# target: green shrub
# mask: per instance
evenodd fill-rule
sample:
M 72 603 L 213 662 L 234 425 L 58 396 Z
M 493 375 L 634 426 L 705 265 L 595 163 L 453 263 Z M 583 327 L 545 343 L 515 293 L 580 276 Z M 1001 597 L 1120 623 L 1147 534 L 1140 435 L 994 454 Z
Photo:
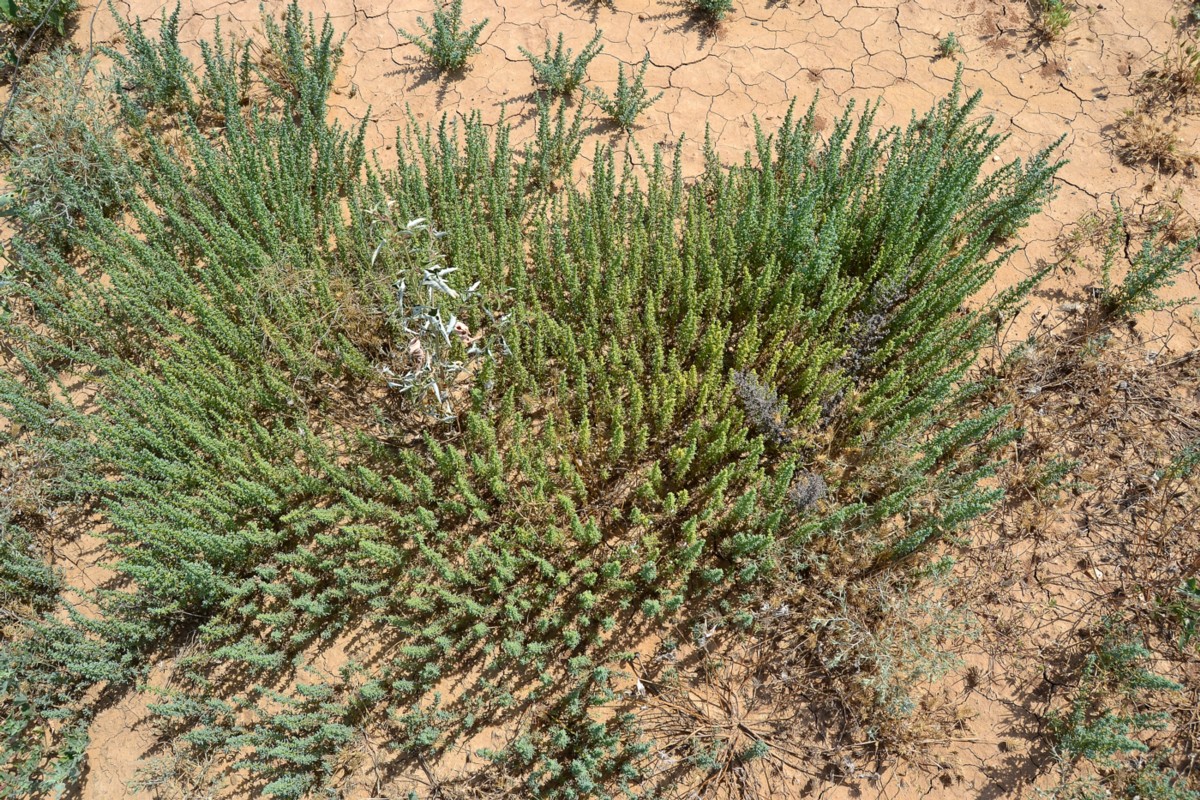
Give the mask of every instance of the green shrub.
M 38 31 L 53 31 L 60 37 L 65 35 L 67 22 L 78 11 L 78 0 L 0 0 L 0 22 L 8 26 L 20 34 L 32 34 Z
M 573 114 L 568 117 L 568 104 L 563 98 L 552 104 L 548 99 L 539 97 L 537 101 L 538 109 L 535 132 L 531 145 L 527 148 L 525 161 L 534 186 L 544 189 L 552 189 L 557 181 L 569 181 L 573 179 L 572 170 L 577 162 L 583 146 L 583 109 L 581 105 L 575 107 Z
M 1153 310 L 1158 310 L 1190 302 L 1190 298 L 1171 302 L 1162 300 L 1159 296 L 1160 289 L 1174 285 L 1175 277 L 1186 270 L 1189 261 L 1200 246 L 1200 234 L 1172 244 L 1166 241 L 1163 232 L 1170 222 L 1169 217 L 1159 222 L 1143 240 L 1135 251 L 1127 274 L 1119 284 L 1114 284 L 1111 272 L 1119 248 L 1124 244 L 1126 234 L 1123 215 L 1114 201 L 1114 219 L 1102 265 L 1102 292 L 1100 300 L 1102 313 L 1110 317 L 1127 317 Z
M 712 21 L 717 22 L 721 20 L 730 12 L 734 9 L 734 5 L 733 0 L 690 0 L 692 7 L 697 13 L 706 17 Z
M 48 231 L 74 224 L 80 212 L 79 197 L 63 190 L 69 184 L 81 186 L 88 201 L 110 210 L 118 204 L 122 180 L 115 117 L 106 101 L 107 84 L 96 75 L 93 61 L 64 46 L 51 51 L 30 62 L 23 70 L 18 97 L 5 129 L 12 152 L 10 163 L 14 193 L 12 204 L 22 217 L 39 220 Z
M 1096 649 L 1086 656 L 1075 695 L 1065 713 L 1057 712 L 1048 715 L 1049 729 L 1060 770 L 1059 797 L 1112 797 L 1114 788 L 1126 797 L 1191 799 L 1198 796 L 1176 782 L 1176 774 L 1164 765 L 1164 753 L 1151 753 L 1146 734 L 1166 727 L 1171 719 L 1166 713 L 1141 710 L 1148 693 L 1181 690 L 1180 685 L 1150 670 L 1145 663 L 1152 656 L 1135 633 L 1120 623 L 1108 619 Z M 1082 762 L 1105 771 L 1100 781 L 1077 771 Z M 1132 752 L 1148 754 L 1141 764 L 1122 758 Z
M 588 65 L 604 50 L 600 42 L 602 32 L 598 31 L 577 56 L 570 48 L 564 49 L 564 34 L 559 34 L 557 44 L 552 48 L 551 42 L 547 38 L 545 53 L 541 58 L 524 48 L 519 48 L 532 65 L 536 83 L 555 95 L 570 97 L 582 85 Z
M 707 619 L 755 633 L 758 604 L 748 598 L 807 580 L 818 563 L 876 574 L 959 530 L 1001 494 L 991 485 L 1005 408 L 966 415 L 967 372 L 990 333 L 990 315 L 1018 303 L 1027 283 L 975 312 L 962 310 L 1006 257 L 991 245 L 1018 230 L 1049 195 L 1056 165 L 1048 150 L 980 177 L 1001 142 L 958 90 L 905 129 L 874 130 L 873 107 L 818 136 L 815 108 L 758 140 L 742 165 L 723 168 L 710 146 L 704 176 L 690 185 L 659 150 L 641 172 L 599 144 L 585 185 L 549 177 L 574 175 L 579 127 L 545 108 L 540 136 L 522 151 L 510 146 L 508 124 L 409 125 L 391 170 L 376 168 L 363 149 L 364 126 L 347 131 L 324 108 L 338 52 L 328 22 L 319 29 L 292 5 L 268 37 L 276 67 L 242 71 L 236 49 L 217 39 L 205 64 L 158 80 L 174 51 L 123 61 L 134 105 L 158 103 L 156 85 L 174 86 L 178 133 L 169 147 L 126 114 L 140 150 L 121 158 L 123 215 L 104 214 L 91 184 L 68 176 L 60 190 L 80 218 L 50 247 L 35 220 L 13 240 L 1 331 L 13 365 L 0 376 L 0 410 L 50 462 L 47 503 L 95 510 L 107 557 L 123 584 L 90 596 L 99 620 L 26 621 L 23 635 L 0 644 L 0 681 L 45 676 L 4 697 L 3 717 L 32 702 L 3 756 L 12 764 L 31 751 L 46 713 L 83 720 L 79 699 L 99 681 L 128 687 L 156 647 L 185 631 L 197 644 L 154 709 L 190 755 L 228 757 L 277 797 L 321 790 L 355 730 L 379 731 L 403 757 L 431 756 L 521 707 L 534 708 L 529 737 L 489 778 L 547 798 L 598 795 L 636 784 L 646 752 L 635 717 L 599 717 L 641 624 L 706 628 Z M 307 680 L 312 648 L 368 627 L 377 653 L 368 672 Z M 772 436 L 738 386 L 749 377 L 786 420 L 786 436 Z M 429 336 L 440 337 L 446 375 L 425 384 Z M 437 691 L 447 676 L 470 676 L 453 704 Z M 428 386 L 450 402 L 429 419 Z M 882 679 L 868 683 L 883 704 L 896 700 Z M 416 373 L 407 392 L 388 384 Z
M 452 0 L 449 4 L 441 7 L 433 13 L 432 25 L 425 22 L 423 18 L 416 20 L 425 36 L 415 35 L 403 30 L 398 31 L 401 36 L 417 46 L 438 72 L 447 73 L 463 69 L 472 55 L 479 52 L 478 39 L 489 20 L 485 19 L 464 29 L 462 18 L 462 0 Z
M 650 107 L 663 95 L 662 91 L 651 97 L 644 85 L 644 78 L 649 65 L 649 55 L 647 54 L 630 82 L 625 73 L 625 65 L 619 64 L 618 82 L 614 95 L 610 97 L 607 93 L 599 89 L 590 90 L 589 96 L 612 121 L 623 130 L 627 132 L 632 130 L 639 116 Z
M 1038 35 L 1047 42 L 1059 41 L 1069 26 L 1073 17 L 1071 5 L 1065 0 L 1035 0 L 1031 5 L 1034 11 L 1034 28 Z
M 955 33 L 952 30 L 938 41 L 937 55 L 941 58 L 955 58 L 965 52 Z
M 131 651 L 139 644 L 136 640 L 122 641 L 122 627 L 87 621 L 57 596 L 57 578 L 23 554 L 7 552 L 0 550 L 6 561 L 4 580 L 11 587 L 11 574 L 19 570 L 26 589 L 30 578 L 38 580 L 35 611 L 12 603 L 12 596 L 4 597 L 6 616 L 4 645 L 0 648 L 0 709 L 4 711 L 0 727 L 0 762 L 5 779 L 0 785 L 0 798 L 60 796 L 77 783 L 83 772 L 94 698 L 89 702 L 87 694 L 95 685 L 106 682 L 112 688 L 127 686 L 133 678 Z M 5 526 L 4 542 L 21 541 L 22 533 Z
M 146 35 L 141 20 L 137 18 L 131 25 L 110 3 L 110 10 L 117 22 L 127 53 L 108 47 L 104 52 L 113 59 L 115 83 L 125 111 L 140 120 L 150 109 L 160 109 L 168 114 L 185 110 L 194 110 L 193 87 L 196 81 L 195 68 L 182 52 L 179 42 L 181 4 L 177 1 L 176 8 L 162 21 L 157 41 Z

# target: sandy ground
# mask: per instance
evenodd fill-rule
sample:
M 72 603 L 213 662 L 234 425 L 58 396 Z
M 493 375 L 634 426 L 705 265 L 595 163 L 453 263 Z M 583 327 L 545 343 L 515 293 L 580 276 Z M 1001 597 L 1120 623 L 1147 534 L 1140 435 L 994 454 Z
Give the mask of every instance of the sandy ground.
M 338 31 L 347 35 L 344 62 L 332 105 L 351 120 L 371 116 L 369 142 L 386 148 L 410 109 L 419 121 L 480 111 L 489 124 L 504 115 L 517 124 L 516 140 L 531 132 L 531 70 L 519 47 L 540 53 L 547 38 L 562 34 L 577 51 L 600 29 L 604 51 L 589 68 L 590 83 L 612 92 L 619 63 L 633 64 L 650 54 L 647 87 L 664 95 L 644 116 L 638 142 L 672 145 L 684 136 L 683 164 L 694 175 L 701 167 L 701 145 L 707 124 L 723 158 L 737 160 L 752 141 L 755 117 L 770 131 L 794 101 L 803 109 L 819 94 L 821 116 L 832 120 L 850 104 L 881 100 L 878 124 L 904 124 L 914 111 L 924 111 L 949 90 L 958 63 L 963 64 L 965 88 L 984 92 L 982 107 L 1010 137 L 999 153 L 1002 159 L 1024 156 L 1063 137 L 1062 153 L 1069 162 L 1059 175 L 1059 196 L 1023 237 L 1029 245 L 1000 276 L 998 286 L 1013 283 L 1039 259 L 1055 260 L 1055 244 L 1065 228 L 1096 211 L 1108 212 L 1114 199 L 1134 217 L 1163 202 L 1194 210 L 1200 197 L 1200 184 L 1187 174 L 1163 175 L 1147 166 L 1137 170 L 1123 165 L 1115 152 L 1113 127 L 1134 102 L 1135 82 L 1181 38 L 1169 21 L 1187 11 L 1168 0 L 1116 1 L 1076 9 L 1071 25 L 1059 41 L 1042 42 L 1032 28 L 1030 7 L 1024 1 L 944 0 L 862 3 L 837 0 L 745 1 L 715 30 L 697 22 L 680 1 L 620 0 L 612 6 L 590 0 L 559 2 L 468 0 L 463 14 L 469 21 L 488 20 L 478 53 L 462 77 L 444 81 L 426 68 L 416 47 L 402 38 L 396 29 L 417 31 L 417 17 L 429 17 L 434 5 L 418 0 L 390 4 L 376 0 L 306 0 L 301 5 L 318 16 L 327 13 Z M 182 38 L 189 43 L 207 34 L 219 17 L 227 31 L 253 33 L 259 19 L 258 3 L 245 0 L 212 3 L 202 0 L 184 4 Z M 77 39 L 110 42 L 116 28 L 106 8 L 85 8 Z M 158 20 L 169 7 L 156 2 L 118 0 L 116 8 L 131 16 Z M 1064 274 L 1047 283 L 1047 291 L 1082 287 L 1096 278 L 1087 274 Z M 965 51 L 958 59 L 937 58 L 938 40 L 953 32 Z M 1183 144 L 1193 150 L 1200 126 L 1183 119 Z M 1193 296 L 1200 280 L 1195 272 L 1178 286 L 1177 297 Z M 283 8 L 282 0 L 269 0 L 267 10 Z
M 619 63 L 636 63 L 649 53 L 648 86 L 664 93 L 634 135 L 642 145 L 682 143 L 685 171 L 699 172 L 701 144 L 707 124 L 723 158 L 733 161 L 751 144 L 755 117 L 770 131 L 794 101 L 804 108 L 819 93 L 819 114 L 829 121 L 852 103 L 880 99 L 879 124 L 904 124 L 912 112 L 925 110 L 948 90 L 960 62 L 967 90 L 983 90 L 983 108 L 1010 137 L 999 151 L 1002 159 L 1024 156 L 1063 137 L 1062 153 L 1070 162 L 1058 176 L 1059 196 L 1022 236 L 1027 245 L 998 276 L 995 289 L 1013 284 L 1040 260 L 1057 260 L 1062 236 L 1088 215 L 1109 210 L 1114 199 L 1135 219 L 1162 205 L 1193 212 L 1200 207 L 1200 183 L 1186 170 L 1173 175 L 1124 165 L 1116 154 L 1113 126 L 1135 102 L 1135 81 L 1183 36 L 1169 21 L 1185 11 L 1167 0 L 1108 0 L 1093 7 L 1078 7 L 1066 35 L 1056 42 L 1039 42 L 1025 2 L 983 0 L 743 2 L 715 31 L 696 23 L 682 5 L 664 0 L 617 0 L 612 7 L 583 0 L 465 0 L 467 20 L 488 19 L 480 52 L 460 79 L 443 80 L 430 73 L 397 29 L 417 30 L 416 19 L 434 10 L 427 0 L 303 0 L 302 7 L 331 17 L 337 31 L 346 33 L 345 57 L 333 104 L 349 121 L 370 115 L 369 144 L 385 148 L 409 110 L 423 122 L 479 110 L 490 124 L 503 114 L 517 125 L 517 140 L 531 133 L 531 69 L 518 47 L 540 52 L 546 39 L 562 32 L 577 51 L 600 29 L 605 52 L 589 68 L 590 83 L 612 91 Z M 809 786 L 815 797 L 998 798 L 1022 795 L 1035 759 L 1036 721 L 1026 696 L 1031 642 L 1052 634 L 1039 630 L 1021 643 L 995 637 L 968 656 L 968 665 L 986 678 L 972 687 L 961 681 L 945 687 L 946 703 L 967 708 L 972 720 L 960 740 L 946 742 L 922 762 L 894 766 L 845 786 Z M 125 787 L 154 741 L 146 723 L 146 695 L 132 695 L 100 714 L 95 724 L 84 797 L 106 800 L 130 796 Z M 196 0 L 183 5 L 183 38 L 192 45 L 220 18 L 224 29 L 252 34 L 259 20 L 258 2 Z M 1140 321 L 1146 351 L 1177 354 L 1195 347 L 1200 326 L 1193 305 Z M 1079 300 L 1099 276 L 1085 263 L 1059 269 L 1039 292 L 1029 319 L 1055 315 L 1063 303 Z M 988 601 L 1045 607 L 1049 599 L 1082 607 L 1090 600 L 1076 588 L 1054 595 L 1022 577 L 1011 587 Z M 75 39 L 82 44 L 112 42 L 116 28 L 106 8 L 84 7 Z M 1069 574 L 1077 554 L 1043 556 L 1015 548 L 1009 570 L 1050 562 Z M 162 19 L 165 7 L 156 1 L 117 0 L 120 12 L 148 20 Z M 953 31 L 966 51 L 956 60 L 936 57 L 938 39 Z M 1200 295 L 1200 269 L 1194 265 L 1169 295 Z M 1200 125 L 1181 116 L 1181 136 L 1193 148 Z M 801 781 L 778 787 L 779 797 L 806 794 Z M 598 110 L 591 110 L 599 136 L 621 137 L 604 131 Z M 1071 627 L 1070 616 L 1060 616 L 1049 626 Z M 850 759 L 849 771 L 873 768 Z M 267 10 L 278 11 L 284 3 L 270 0 Z M 983 552 L 1002 538 L 982 541 Z

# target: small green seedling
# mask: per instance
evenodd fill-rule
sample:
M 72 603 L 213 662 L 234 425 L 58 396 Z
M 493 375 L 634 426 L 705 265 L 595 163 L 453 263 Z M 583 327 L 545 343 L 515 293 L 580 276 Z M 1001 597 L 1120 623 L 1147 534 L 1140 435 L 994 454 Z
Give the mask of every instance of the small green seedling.
M 1064 35 L 1072 20 L 1072 13 L 1071 6 L 1064 0 L 1038 0 L 1036 7 L 1037 18 L 1033 21 L 1035 29 L 1042 39 L 1049 42 L 1057 41 Z
M 939 40 L 937 54 L 937 58 L 956 59 L 958 55 L 963 55 L 965 52 L 955 33 L 952 30 Z

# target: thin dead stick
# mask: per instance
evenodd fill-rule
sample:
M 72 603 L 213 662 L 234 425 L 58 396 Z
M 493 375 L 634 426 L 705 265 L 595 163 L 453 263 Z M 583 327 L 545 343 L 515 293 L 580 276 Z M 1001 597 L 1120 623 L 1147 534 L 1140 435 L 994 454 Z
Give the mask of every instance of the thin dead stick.
M 1200 355 L 1200 348 L 1195 348 L 1190 351 L 1170 361 L 1154 365 L 1159 368 L 1167 368 L 1172 367 L 1178 364 L 1186 362 Z
M 923 745 L 969 743 L 976 743 L 996 745 L 1000 742 L 979 738 L 945 738 L 943 739 L 931 739 L 917 740 L 910 743 L 914 745 Z M 870 741 L 852 743 L 822 750 L 814 751 L 821 754 L 835 753 L 841 750 L 868 747 L 877 747 L 881 745 L 877 742 Z
M 422 754 L 417 753 L 417 762 L 429 781 L 431 792 L 431 796 L 440 799 L 445 797 L 441 787 L 440 781 L 435 777 Z
M 375 779 L 375 784 L 373 788 L 373 793 L 379 795 L 382 790 L 382 777 L 376 753 L 374 748 L 369 741 L 369 737 L 365 729 L 360 726 L 359 730 L 363 743 L 365 749 L 372 762 L 372 767 Z

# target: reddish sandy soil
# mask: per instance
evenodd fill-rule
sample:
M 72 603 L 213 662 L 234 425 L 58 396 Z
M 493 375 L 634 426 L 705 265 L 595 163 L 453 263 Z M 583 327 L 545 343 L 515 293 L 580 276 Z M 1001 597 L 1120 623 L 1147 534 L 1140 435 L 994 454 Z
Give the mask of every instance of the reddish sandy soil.
M 1001 159 L 1025 156 L 1063 136 L 1062 153 L 1070 162 L 1059 174 L 1057 198 L 1023 235 L 1025 245 L 997 279 L 996 289 L 1013 284 L 1040 260 L 1058 260 L 1063 235 L 1089 214 L 1108 212 L 1114 199 L 1137 221 L 1161 206 L 1182 210 L 1184 224 L 1200 205 L 1200 185 L 1190 168 L 1166 175 L 1151 166 L 1129 167 L 1118 156 L 1114 126 L 1137 101 L 1137 80 L 1185 35 L 1169 21 L 1187 11 L 1167 0 L 1112 0 L 1075 10 L 1071 26 L 1057 42 L 1040 41 L 1032 28 L 1030 6 L 1015 0 L 802 0 L 746 0 L 714 31 L 696 23 L 681 5 L 664 0 L 616 0 L 613 7 L 584 0 L 465 0 L 467 19 L 489 19 L 480 52 L 460 78 L 446 81 L 432 75 L 396 29 L 415 30 L 418 15 L 430 16 L 433 6 L 424 0 L 302 0 L 305 7 L 346 33 L 344 64 L 332 103 L 348 119 L 362 119 L 370 108 L 369 142 L 385 149 L 408 109 L 423 122 L 478 110 L 490 124 L 504 115 L 516 125 L 518 139 L 530 133 L 531 70 L 518 48 L 540 51 L 546 37 L 562 33 L 576 50 L 602 29 L 604 52 L 589 69 L 592 83 L 612 91 L 619 62 L 635 63 L 649 53 L 648 85 L 664 93 L 634 136 L 641 143 L 674 146 L 682 135 L 684 169 L 696 174 L 706 125 L 722 157 L 733 161 L 751 143 L 755 117 L 770 131 L 793 101 L 804 107 L 817 95 L 825 124 L 853 103 L 879 100 L 878 124 L 901 124 L 948 91 L 959 63 L 966 89 L 983 91 L 982 107 L 1010 137 L 1000 150 Z M 854 742 L 825 742 L 821 755 L 843 764 L 841 780 L 812 779 L 800 765 L 761 778 L 761 796 L 998 798 L 1030 797 L 1047 765 L 1038 719 L 1054 698 L 1046 692 L 1043 665 L 1059 656 L 1102 600 L 1128 583 L 1117 558 L 1124 533 L 1105 497 L 1080 498 L 1031 520 L 1029 508 L 999 512 L 982 527 L 962 562 L 962 592 L 978 609 L 983 629 L 963 650 L 966 665 L 936 688 L 927 714 L 962 718 L 957 733 L 932 735 L 912 758 L 875 760 Z M 84 797 L 107 800 L 138 795 L 126 789 L 156 740 L 146 712 L 147 695 L 129 695 L 96 719 Z M 1152 428 L 1171 422 L 1159 403 L 1188 362 L 1155 384 L 1145 374 L 1148 362 L 1184 359 L 1197 345 L 1195 304 L 1143 319 L 1126 347 L 1125 380 L 1144 380 L 1125 423 Z M 1103 402 L 1079 409 L 1075 432 L 1047 432 L 1106 481 L 1134 457 L 1121 442 L 1100 446 L 1101 434 L 1122 437 L 1128 429 L 1106 423 Z M 1060 320 L 1098 278 L 1087 263 L 1063 264 L 1016 325 L 1021 330 Z M 184 39 L 195 43 L 221 17 L 223 29 L 253 35 L 259 18 L 258 2 L 190 0 L 183 5 Z M 116 28 L 107 9 L 85 7 L 75 39 L 82 45 L 111 42 Z M 165 13 L 159 2 L 117 0 L 120 12 L 154 21 Z M 954 31 L 965 51 L 957 60 L 935 57 L 939 38 Z M 1200 269 L 1193 265 L 1170 295 L 1200 295 Z M 1180 115 L 1182 143 L 1194 150 L 1200 123 Z M 388 797 L 431 791 L 418 775 L 411 784 L 386 787 Z M 377 795 L 361 766 L 347 796 Z M 1162 559 L 1186 558 L 1163 544 L 1155 546 Z M 433 765 L 444 781 L 461 765 Z M 603 129 L 593 109 L 598 136 L 621 138 Z M 1200 398 L 1183 397 L 1179 409 Z M 1116 526 L 1106 530 L 1095 514 Z M 85 546 L 74 557 L 86 563 Z

